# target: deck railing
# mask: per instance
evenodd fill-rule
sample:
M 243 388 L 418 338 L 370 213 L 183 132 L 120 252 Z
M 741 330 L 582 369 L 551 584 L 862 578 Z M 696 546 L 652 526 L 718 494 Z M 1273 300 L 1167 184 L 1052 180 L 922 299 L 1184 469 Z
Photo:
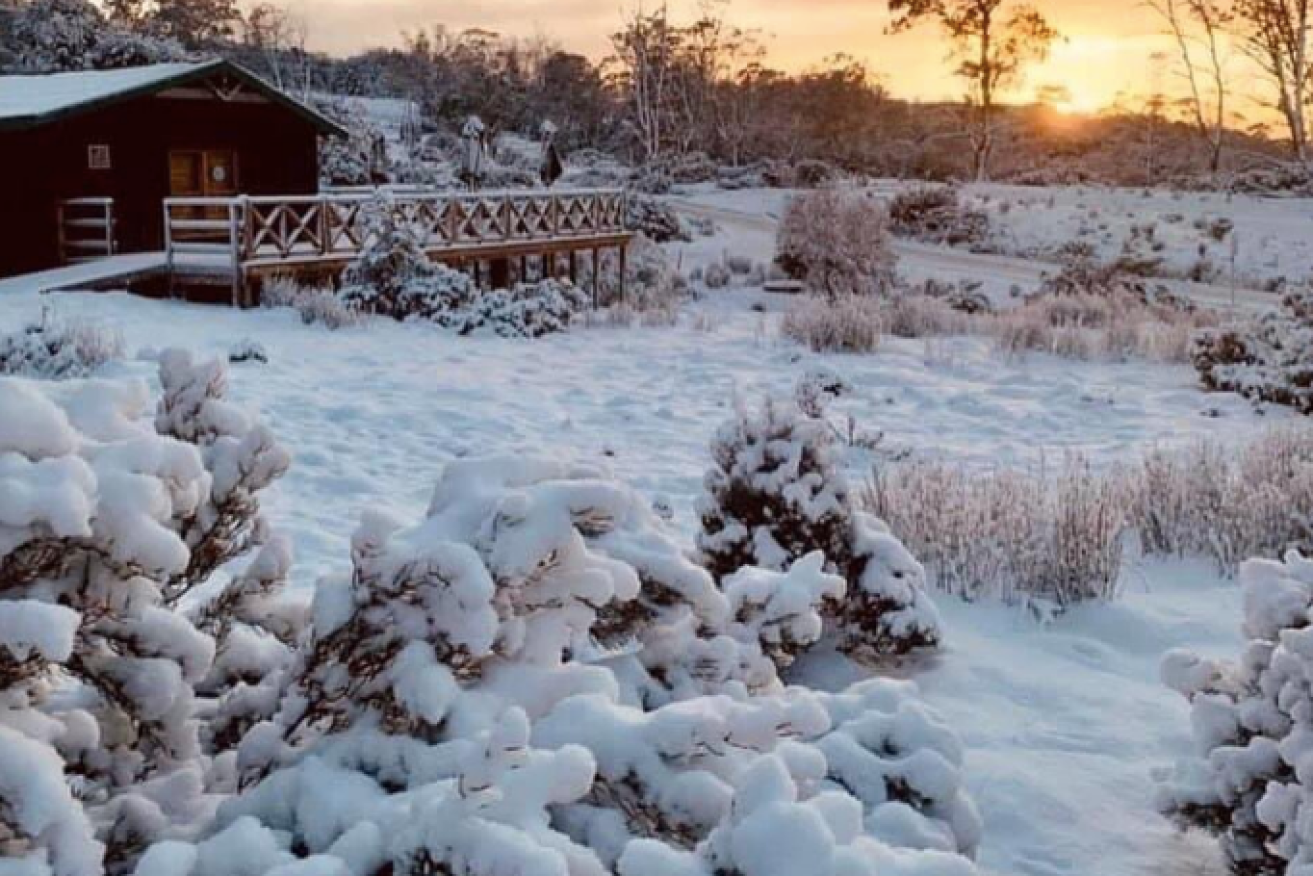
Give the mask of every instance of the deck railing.
M 63 199 L 58 202 L 58 240 L 59 256 L 62 263 L 69 264 L 113 256 L 117 251 L 116 228 L 114 212 L 114 199 L 105 197 Z
M 234 198 L 171 198 L 164 201 L 166 245 L 171 261 L 177 256 L 226 258 L 239 268 L 243 266 L 352 258 L 369 242 L 371 204 L 378 200 L 370 195 L 325 194 L 316 196 L 253 196 Z M 619 190 L 579 190 L 554 192 L 527 191 L 417 194 L 394 194 L 387 198 L 394 220 L 410 231 L 419 245 L 433 253 L 470 252 L 507 245 L 593 239 L 625 234 L 625 194 Z

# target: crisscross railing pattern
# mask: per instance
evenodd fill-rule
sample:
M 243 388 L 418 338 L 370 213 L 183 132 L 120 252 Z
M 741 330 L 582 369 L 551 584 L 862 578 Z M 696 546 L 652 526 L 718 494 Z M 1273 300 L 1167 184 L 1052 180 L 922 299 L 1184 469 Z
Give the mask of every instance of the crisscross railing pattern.
M 225 253 L 236 264 L 351 258 L 368 243 L 371 211 L 382 207 L 411 232 L 422 247 L 436 253 L 512 244 L 577 240 L 622 235 L 625 231 L 625 194 L 619 190 L 551 191 L 390 194 L 383 198 L 358 194 L 329 194 L 314 196 L 257 196 L 234 198 L 172 198 L 165 201 L 166 237 L 171 251 Z

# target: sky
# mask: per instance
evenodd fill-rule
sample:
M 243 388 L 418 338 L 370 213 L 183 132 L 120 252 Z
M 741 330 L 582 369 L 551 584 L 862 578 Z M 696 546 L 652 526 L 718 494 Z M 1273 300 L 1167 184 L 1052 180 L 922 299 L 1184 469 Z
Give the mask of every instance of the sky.
M 399 45 L 401 31 L 413 31 L 440 23 L 452 30 L 478 27 L 520 37 L 545 36 L 566 49 L 599 58 L 607 52 L 607 37 L 635 7 L 637 0 L 285 0 L 307 23 L 311 47 L 340 55 L 370 47 Z M 760 31 L 772 65 L 791 71 L 802 70 L 840 51 L 864 60 L 896 96 L 926 100 L 960 96 L 962 87 L 954 81 L 943 41 L 930 25 L 897 37 L 884 34 L 889 19 L 885 0 L 731 0 L 725 10 L 733 23 Z M 1071 94 L 1060 109 L 1089 112 L 1113 103 L 1120 94 L 1145 94 L 1174 90 L 1176 79 L 1169 60 L 1152 60 L 1155 53 L 1172 52 L 1152 11 L 1139 0 L 1038 0 L 1041 9 L 1066 37 L 1054 47 L 1049 61 L 1033 69 L 1014 97 L 1028 99 L 1044 86 L 1061 85 Z M 696 9 L 696 0 L 670 0 L 675 16 L 691 18 Z

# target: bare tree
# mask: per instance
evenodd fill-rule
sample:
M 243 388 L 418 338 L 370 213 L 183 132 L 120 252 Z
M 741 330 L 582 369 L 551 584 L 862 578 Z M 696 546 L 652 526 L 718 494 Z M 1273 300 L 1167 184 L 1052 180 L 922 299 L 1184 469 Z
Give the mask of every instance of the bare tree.
M 677 99 L 678 71 L 675 63 L 679 37 L 671 23 L 667 6 L 663 3 L 655 13 L 645 13 L 640 6 L 626 22 L 622 30 L 612 36 L 614 55 L 609 60 L 612 82 L 625 96 L 630 118 L 639 140 L 643 163 L 650 163 L 660 157 L 670 136 L 671 106 Z
M 1293 155 L 1298 161 L 1307 161 L 1309 157 L 1309 135 L 1307 113 L 1313 94 L 1313 74 L 1310 56 L 1310 29 L 1313 25 L 1313 0 L 1237 0 L 1235 7 L 1236 22 L 1239 26 L 1245 51 L 1262 70 L 1275 92 L 1268 103 L 1280 113 L 1285 123 Z
M 961 59 L 955 73 L 968 82 L 971 113 L 970 135 L 973 147 L 973 170 L 976 180 L 987 180 L 990 157 L 994 147 L 996 106 L 999 94 L 1019 81 L 1026 64 L 1046 58 L 1051 44 L 1059 35 L 1038 10 L 1026 4 L 1009 5 L 1009 0 L 887 0 L 894 19 L 890 27 L 892 33 L 904 32 L 925 21 L 935 22 L 953 44 L 953 56 Z
M 246 45 L 260 54 L 269 76 L 280 89 L 289 89 L 295 66 L 304 66 L 296 61 L 304 58 L 307 33 L 305 23 L 294 16 L 287 10 L 272 3 L 265 2 L 252 7 L 244 21 L 243 38 Z
M 1188 86 L 1187 106 L 1198 135 L 1207 148 L 1210 174 L 1217 174 L 1220 169 L 1225 146 L 1225 127 L 1229 94 L 1226 57 L 1223 46 L 1224 30 L 1231 20 L 1231 13 L 1216 0 L 1147 0 L 1147 5 L 1158 13 L 1167 25 L 1176 43 L 1182 68 L 1182 74 Z

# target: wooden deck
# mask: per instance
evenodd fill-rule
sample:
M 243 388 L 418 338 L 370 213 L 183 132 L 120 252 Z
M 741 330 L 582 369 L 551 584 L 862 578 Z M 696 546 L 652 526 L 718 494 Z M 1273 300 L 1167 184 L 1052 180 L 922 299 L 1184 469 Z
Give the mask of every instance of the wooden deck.
M 632 236 L 625 229 L 626 201 L 622 190 L 578 190 L 553 192 L 527 191 L 448 193 L 330 194 L 298 197 L 260 196 L 229 198 L 170 198 L 164 204 L 166 269 L 178 279 L 230 283 L 235 306 L 252 304 L 251 281 L 272 275 L 335 270 L 354 260 L 369 241 L 373 206 L 382 203 L 430 256 L 442 262 L 471 269 L 477 278 L 485 274 L 493 277 L 513 259 L 541 258 L 540 273 L 555 274 L 563 254 L 574 277 L 578 253 L 591 253 L 595 288 L 600 272 L 600 253 L 611 248 L 619 252 L 622 277 L 626 248 Z M 205 265 L 205 272 L 192 271 L 195 265 Z

